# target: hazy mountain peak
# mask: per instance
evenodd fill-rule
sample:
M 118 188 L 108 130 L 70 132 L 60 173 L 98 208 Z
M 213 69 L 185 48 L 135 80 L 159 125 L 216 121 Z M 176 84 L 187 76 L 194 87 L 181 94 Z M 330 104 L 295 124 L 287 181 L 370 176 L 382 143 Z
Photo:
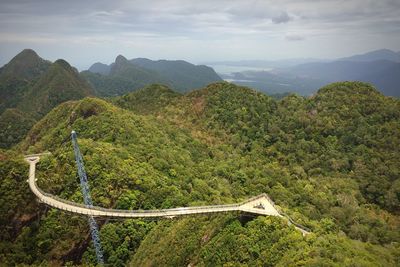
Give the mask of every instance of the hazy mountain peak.
M 18 54 L 14 57 L 14 59 L 17 58 L 29 58 L 38 59 L 40 58 L 37 53 L 34 50 L 30 49 L 25 49 L 23 50 Z
M 55 61 L 54 64 L 57 65 L 58 65 L 66 69 L 72 69 L 71 65 L 65 60 L 63 59 L 59 59 Z
M 43 61 L 34 50 L 30 49 L 25 49 L 22 51 L 13 58 L 11 60 L 6 66 L 11 67 L 11 66 L 20 67 L 32 67 Z
M 3 67 L 1 72 L 1 76 L 9 76 L 16 77 L 20 79 L 27 79 L 29 80 L 44 72 L 50 66 L 50 62 L 46 61 L 39 57 L 35 51 L 31 49 L 25 49 L 22 51 L 13 58 L 12 58 L 10 62 Z
M 87 70 L 93 73 L 97 73 L 105 75 L 108 75 L 110 71 L 111 67 L 108 65 L 104 64 L 100 62 L 97 62 L 95 63 Z
M 115 64 L 121 64 L 128 63 L 128 60 L 123 56 L 122 55 L 118 55 L 115 60 Z

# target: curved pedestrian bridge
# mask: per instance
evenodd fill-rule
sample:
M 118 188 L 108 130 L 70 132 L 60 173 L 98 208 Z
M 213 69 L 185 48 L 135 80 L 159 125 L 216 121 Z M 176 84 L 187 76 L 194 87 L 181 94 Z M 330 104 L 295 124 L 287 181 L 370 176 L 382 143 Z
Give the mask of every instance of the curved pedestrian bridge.
M 35 174 L 37 164 L 43 154 L 35 154 L 31 155 L 25 156 L 26 161 L 30 164 L 28 181 L 30 189 L 41 202 L 58 209 L 74 213 L 96 217 L 123 218 L 156 218 L 165 217 L 169 218 L 177 216 L 223 212 L 241 212 L 259 215 L 285 217 L 288 219 L 288 223 L 293 225 L 304 234 L 308 234 L 310 230 L 302 226 L 297 224 L 285 214 L 278 211 L 273 202 L 266 194 L 259 195 L 237 204 L 184 207 L 167 209 L 145 210 L 130 210 L 110 209 L 94 206 L 89 206 L 65 200 L 51 194 L 44 192 L 37 186 Z

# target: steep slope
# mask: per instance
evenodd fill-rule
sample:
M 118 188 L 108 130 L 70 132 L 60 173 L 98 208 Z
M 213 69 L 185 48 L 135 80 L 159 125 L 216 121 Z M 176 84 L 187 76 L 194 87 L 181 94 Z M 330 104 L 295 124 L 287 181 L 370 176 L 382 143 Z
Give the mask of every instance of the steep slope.
M 297 232 L 278 219 L 271 217 L 259 217 L 249 221 L 229 216 L 190 218 L 183 219 L 176 222 L 164 222 L 156 226 L 146 237 L 128 266 L 235 266 L 239 264 L 245 266 L 363 266 L 394 266 L 396 259 L 392 256 L 396 249 L 388 250 L 381 247 L 352 240 L 330 233 L 318 233 L 318 237 L 305 239 Z
M 2 113 L 0 115 L 0 148 L 5 148 L 10 146 L 10 144 L 14 144 L 18 143 L 21 139 L 21 137 L 26 135 L 26 134 L 31 128 L 35 124 L 36 120 L 32 117 L 25 113 L 17 109 L 7 109 Z
M 2 231 L 0 231 L 0 261 L 3 265 L 8 261 L 4 253 L 13 249 L 11 245 L 16 236 L 20 234 L 24 226 L 37 219 L 40 212 L 38 205 L 31 194 L 26 182 L 26 166 L 20 153 L 11 150 L 7 151 L 0 149 L 0 204 L 0 210 L 2 214 L 0 218 L 0 223 Z

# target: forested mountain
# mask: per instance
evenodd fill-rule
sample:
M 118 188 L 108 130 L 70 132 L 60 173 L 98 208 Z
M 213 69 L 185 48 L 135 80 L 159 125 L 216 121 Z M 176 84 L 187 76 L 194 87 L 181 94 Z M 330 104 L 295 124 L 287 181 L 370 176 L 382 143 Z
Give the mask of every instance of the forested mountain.
M 175 61 L 162 60 L 154 61 L 143 58 L 128 60 L 120 54 L 110 66 L 100 63 L 96 63 L 90 67 L 88 71 L 81 72 L 82 74 L 91 84 L 100 96 L 117 96 L 143 87 L 155 83 L 160 83 L 169 86 L 174 90 L 180 92 L 185 92 L 205 86 L 211 82 L 222 81 L 212 68 L 203 65 L 197 66 L 181 60 Z
M 78 72 L 65 61 L 60 59 L 53 63 L 42 59 L 32 50 L 26 49 L 12 59 L 10 62 L 0 69 L 0 126 L 0 147 L 4 148 L 15 144 L 21 140 L 32 126 L 34 122 L 42 117 L 59 104 L 68 100 L 79 99 L 94 93 L 93 90 L 85 80 L 81 78 Z
M 96 63 L 95 63 L 87 70 L 93 73 L 103 74 L 104 75 L 108 75 L 110 72 L 111 66 L 98 62 Z
M 89 95 L 93 95 L 93 90 L 87 82 L 79 76 L 77 70 L 70 66 L 65 60 L 59 59 L 52 64 L 49 68 L 30 89 L 26 94 L 23 100 L 16 106 L 21 110 L 40 117 L 48 113 L 51 109 L 59 104 L 69 100 L 80 99 Z
M 77 131 L 95 205 L 125 209 L 151 209 L 198 205 L 231 203 L 262 193 L 268 193 L 277 205 L 297 221 L 312 229 L 312 234 L 304 237 L 283 219 L 266 217 L 256 218 L 231 214 L 192 217 L 155 221 L 135 220 L 115 221 L 99 220 L 101 240 L 106 263 L 115 266 L 202 266 L 241 265 L 260 266 L 396 266 L 400 258 L 400 179 L 399 175 L 400 115 L 400 101 L 383 95 L 369 85 L 362 83 L 335 83 L 321 89 L 311 98 L 292 95 L 276 100 L 254 90 L 224 82 L 211 84 L 205 88 L 181 95 L 164 86 L 155 85 L 106 101 L 94 98 L 66 102 L 56 107 L 37 123 L 16 150 L 0 151 L 0 190 L 1 226 L 0 261 L 6 265 L 25 264 L 94 264 L 95 260 L 86 218 L 65 213 L 36 203 L 25 182 L 28 168 L 21 158 L 23 153 L 51 151 L 52 155 L 41 160 L 37 172 L 39 186 L 46 191 L 76 202 L 82 202 L 69 135 L 72 129 Z
M 23 97 L 25 92 L 29 90 L 29 86 L 33 83 L 50 67 L 51 63 L 40 58 L 33 50 L 26 49 L 17 55 L 7 64 L 0 68 L 0 114 L 7 108 L 11 108 L 16 107 Z

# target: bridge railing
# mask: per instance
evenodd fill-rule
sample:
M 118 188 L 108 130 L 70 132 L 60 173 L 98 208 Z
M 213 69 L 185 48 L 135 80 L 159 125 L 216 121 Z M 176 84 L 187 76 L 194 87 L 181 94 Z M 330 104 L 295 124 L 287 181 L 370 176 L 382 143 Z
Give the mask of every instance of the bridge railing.
M 263 195 L 260 195 L 266 198 L 269 203 L 277 210 L 279 214 L 287 218 L 290 224 L 292 224 L 298 228 L 307 232 L 311 232 L 311 229 L 307 227 L 295 222 L 288 214 L 283 211 L 282 210 L 279 206 L 276 206 L 273 200 L 265 193 L 261 194 Z M 260 196 L 258 196 L 251 198 L 243 203 L 245 203 L 250 202 L 259 198 Z
M 35 186 L 40 193 L 45 196 L 53 199 L 60 202 L 71 206 L 94 210 L 111 213 L 141 213 L 145 214 L 150 213 L 160 213 L 160 215 L 166 212 L 182 211 L 189 210 L 203 210 L 222 209 L 226 208 L 227 209 L 238 208 L 244 204 L 260 198 L 260 196 L 254 197 L 246 201 L 239 203 L 235 204 L 217 205 L 213 205 L 190 207 L 185 207 L 166 209 L 144 210 L 131 210 L 113 209 L 105 208 L 97 206 L 89 206 L 79 203 L 67 200 L 46 192 L 39 188 L 35 181 Z M 300 224 L 295 222 L 289 215 L 284 212 L 279 208 L 275 206 L 274 202 L 265 194 L 265 196 L 268 200 L 278 211 L 281 215 L 287 218 L 290 223 L 299 228 L 307 232 L 311 232 L 312 230 Z
M 231 208 L 236 208 L 242 205 L 240 204 L 212 205 L 192 207 L 182 207 L 167 209 L 142 210 L 125 210 L 119 209 L 105 208 L 97 206 L 88 206 L 82 203 L 79 203 L 64 199 L 52 194 L 45 192 L 41 189 L 37 185 L 36 181 L 34 181 L 35 187 L 42 195 L 68 205 L 87 209 L 100 211 L 107 212 L 132 213 L 161 213 L 178 211 L 193 210 L 203 210 Z
M 270 204 L 274 207 L 275 207 L 275 203 L 272 200 L 266 193 L 262 193 L 262 194 L 251 198 L 244 201 L 239 204 L 240 205 L 241 205 L 251 202 L 260 198 L 265 197 Z
M 129 210 L 115 209 L 105 208 L 97 206 L 89 206 L 79 203 L 64 199 L 52 194 L 45 192 L 37 186 L 36 182 L 34 182 L 36 188 L 41 194 L 45 196 L 53 199 L 59 202 L 72 206 L 77 207 L 104 212 L 113 213 L 144 213 L 142 214 L 151 213 L 159 213 L 161 214 L 167 212 L 175 212 L 191 210 L 201 210 L 224 209 L 231 209 L 238 208 L 244 204 L 258 199 L 263 196 L 277 209 L 280 214 L 288 219 L 290 223 L 303 230 L 309 232 L 312 231 L 308 228 L 295 222 L 292 218 L 277 207 L 276 207 L 274 202 L 269 198 L 267 194 L 262 194 L 264 195 L 254 197 L 242 202 L 233 204 L 217 205 L 211 205 L 191 207 L 183 207 L 167 209 L 143 210 Z
M 73 202 L 59 197 L 49 193 L 45 192 L 37 186 L 36 180 L 33 181 L 35 187 L 39 192 L 43 196 L 50 198 L 62 203 L 66 204 L 70 206 L 82 208 L 99 211 L 107 213 L 140 213 L 144 214 L 155 213 L 160 213 L 160 216 L 167 212 L 191 211 L 196 210 L 206 210 L 219 209 L 217 210 L 226 209 L 238 209 L 240 206 L 258 199 L 264 196 L 272 206 L 277 210 L 279 214 L 287 218 L 289 222 L 298 228 L 303 230 L 307 232 L 312 232 L 309 228 L 295 222 L 289 215 L 284 212 L 270 199 L 268 195 L 264 193 L 261 195 L 254 197 L 242 202 L 233 204 L 217 205 L 213 205 L 190 207 L 183 207 L 167 209 L 143 210 L 132 210 L 110 209 L 97 206 L 88 206 L 84 204 L 80 203 Z M 42 199 L 38 196 L 40 200 L 44 201 L 43 197 Z
M 290 223 L 291 224 L 292 224 L 298 228 L 299 228 L 307 232 L 311 232 L 311 229 L 307 227 L 295 222 L 289 215 L 284 212 L 280 210 L 279 213 L 283 216 L 287 218 Z

